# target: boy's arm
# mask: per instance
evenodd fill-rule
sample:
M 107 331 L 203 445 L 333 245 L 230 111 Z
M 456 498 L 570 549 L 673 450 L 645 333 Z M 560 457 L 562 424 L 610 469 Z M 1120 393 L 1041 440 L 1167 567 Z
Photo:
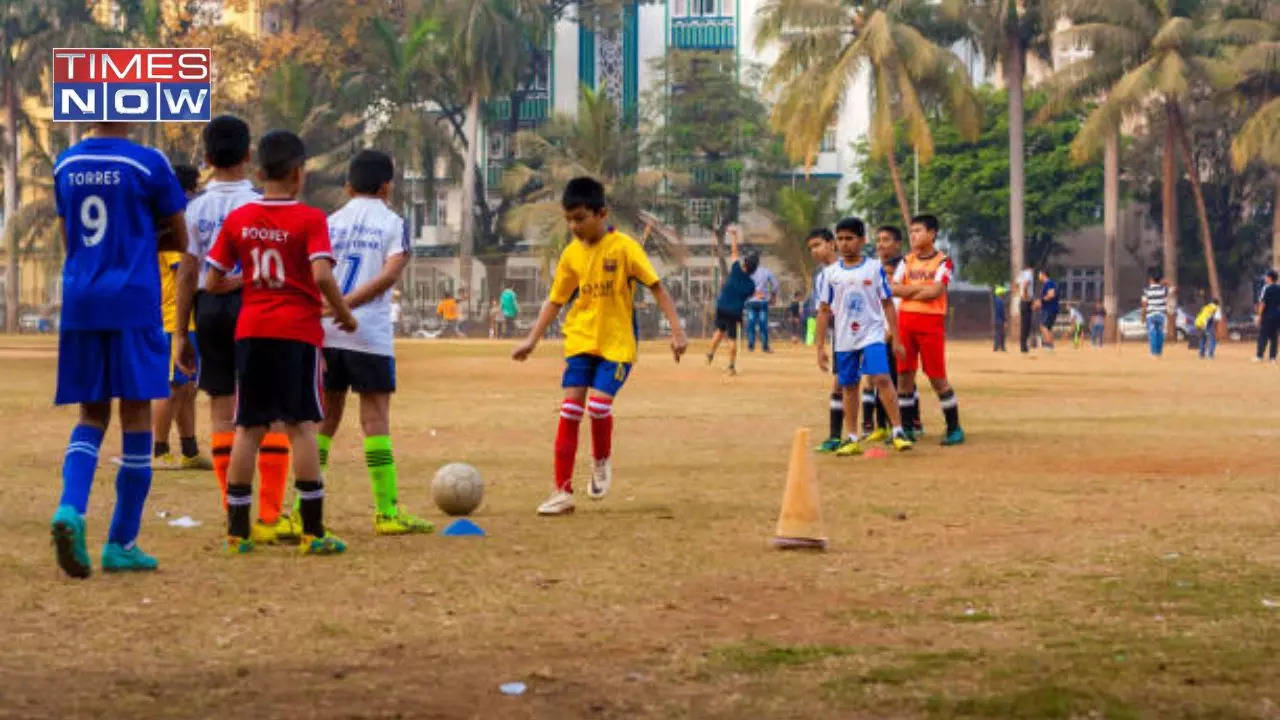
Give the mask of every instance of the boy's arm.
M 196 373 L 195 350 L 188 338 L 190 316 L 197 277 L 194 258 L 184 252 L 177 273 L 177 331 L 174 337 L 173 358 L 175 365 L 185 373 L 192 374 Z M 219 268 L 210 266 L 208 278 L 212 281 L 215 274 L 221 279 L 224 274 Z
M 817 316 L 815 345 L 817 350 L 818 366 L 824 372 L 829 372 L 829 367 L 828 358 L 825 349 L 826 333 L 830 321 L 831 311 L 828 302 L 819 302 L 818 317 Z
M 731 246 L 730 257 L 730 263 L 735 262 L 739 260 L 739 250 L 737 230 L 736 228 L 730 228 L 729 230 Z
M 682 354 L 687 350 L 688 343 L 675 306 L 673 300 L 660 281 L 648 287 L 655 297 L 656 303 L 666 317 L 672 329 L 671 347 L 674 359 L 678 363 Z
M 406 265 L 407 267 L 409 255 L 402 253 L 388 257 L 380 274 L 368 282 L 356 288 L 345 298 L 349 308 L 353 309 L 362 305 L 381 295 L 398 281 Z
M 188 245 L 187 225 L 184 213 L 180 211 L 163 219 L 163 223 L 167 226 L 169 232 L 163 235 L 163 242 L 157 245 L 158 251 L 173 251 L 186 252 Z
M 935 299 L 946 292 L 946 285 L 942 283 L 929 283 L 924 285 L 915 286 L 914 292 L 909 295 L 901 295 L 901 297 L 909 297 L 913 299 L 924 301 Z
M 332 260 L 326 257 L 313 259 L 311 265 L 313 277 L 317 286 L 332 312 L 338 328 L 347 332 L 353 332 L 357 327 L 357 322 L 346 303 L 337 284 L 332 272 Z
M 886 319 L 887 326 L 890 334 L 892 350 L 896 356 L 905 356 L 905 349 L 901 341 L 898 326 L 898 319 L 895 305 L 892 299 L 882 299 L 882 306 Z
M 539 314 L 526 340 L 514 349 L 512 353 L 512 359 L 519 361 L 523 361 L 531 354 L 551 323 L 560 312 L 562 304 L 547 299 L 543 304 Z

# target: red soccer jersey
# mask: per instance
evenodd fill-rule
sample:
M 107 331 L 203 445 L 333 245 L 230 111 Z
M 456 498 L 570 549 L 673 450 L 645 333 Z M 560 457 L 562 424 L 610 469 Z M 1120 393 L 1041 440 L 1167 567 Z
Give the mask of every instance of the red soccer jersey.
M 206 259 L 211 265 L 227 273 L 240 263 L 244 277 L 242 307 L 237 323 L 236 339 L 261 338 L 295 340 L 321 347 L 324 335 L 321 320 L 322 305 L 321 296 L 312 274 L 311 261 L 321 258 L 333 261 L 326 216 L 321 210 L 290 200 L 261 199 L 247 203 L 228 214 Z

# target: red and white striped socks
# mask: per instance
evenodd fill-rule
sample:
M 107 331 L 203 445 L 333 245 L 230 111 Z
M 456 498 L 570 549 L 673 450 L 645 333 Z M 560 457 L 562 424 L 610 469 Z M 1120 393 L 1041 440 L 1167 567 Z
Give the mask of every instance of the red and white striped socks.
M 579 427 L 584 413 L 584 407 L 576 400 L 565 398 L 562 403 L 555 445 L 555 483 L 557 489 L 572 494 L 572 479 L 578 440 Z
M 609 458 L 611 454 L 611 442 L 613 426 L 612 405 L 613 399 L 609 397 L 597 396 L 591 396 L 588 402 L 588 409 L 591 419 L 591 427 L 593 446 L 593 457 L 597 460 Z

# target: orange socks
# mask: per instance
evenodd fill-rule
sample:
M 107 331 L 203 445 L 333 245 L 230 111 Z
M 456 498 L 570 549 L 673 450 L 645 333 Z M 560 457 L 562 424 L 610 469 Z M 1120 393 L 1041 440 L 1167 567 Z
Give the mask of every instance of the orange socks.
M 287 433 L 267 433 L 262 442 L 258 456 L 258 470 L 260 479 L 258 520 L 271 526 L 276 523 L 281 513 L 289 471 L 290 447 Z
M 231 450 L 235 436 L 235 432 L 214 432 L 211 438 L 211 453 L 214 472 L 220 488 L 222 506 L 226 511 L 227 501 L 228 470 L 230 461 Z

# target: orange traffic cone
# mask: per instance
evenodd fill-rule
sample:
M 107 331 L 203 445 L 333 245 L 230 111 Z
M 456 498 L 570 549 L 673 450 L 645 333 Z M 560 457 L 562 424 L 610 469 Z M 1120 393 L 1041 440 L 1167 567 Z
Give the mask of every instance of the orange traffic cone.
M 780 549 L 826 549 L 827 540 L 822 531 L 815 470 L 809 452 L 810 432 L 808 428 L 800 428 L 795 431 L 780 515 L 775 536 L 772 541 L 774 546 Z

